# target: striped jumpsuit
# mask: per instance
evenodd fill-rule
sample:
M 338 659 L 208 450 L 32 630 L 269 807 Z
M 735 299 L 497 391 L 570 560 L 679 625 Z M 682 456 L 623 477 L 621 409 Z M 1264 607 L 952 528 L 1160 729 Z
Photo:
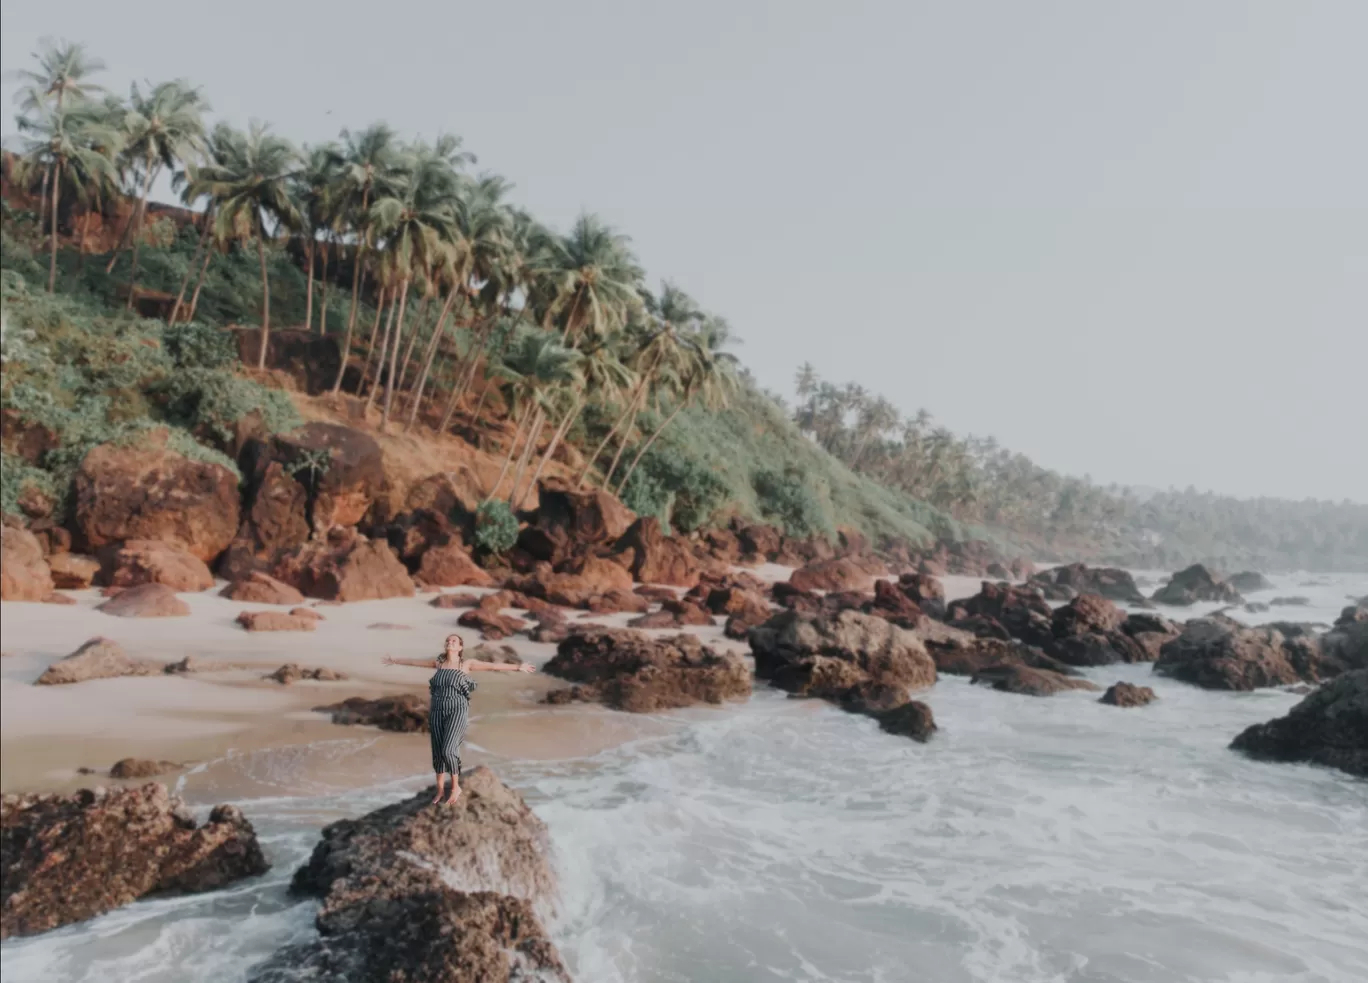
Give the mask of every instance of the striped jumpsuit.
M 476 683 L 469 675 L 456 668 L 437 668 L 430 680 L 430 706 L 429 723 L 434 773 L 460 775 L 459 751 L 469 722 L 469 696 L 476 688 Z

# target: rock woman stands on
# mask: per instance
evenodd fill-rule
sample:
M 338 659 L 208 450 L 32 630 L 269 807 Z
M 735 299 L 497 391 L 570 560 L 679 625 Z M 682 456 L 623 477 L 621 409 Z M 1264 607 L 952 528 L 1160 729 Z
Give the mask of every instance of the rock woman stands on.
M 431 695 L 429 721 L 433 767 L 436 774 L 437 794 L 432 803 L 454 804 L 461 795 L 459 750 L 469 722 L 469 697 L 477 687 L 470 674 L 477 671 L 510 671 L 535 672 L 535 667 L 527 663 L 502 664 L 463 659 L 464 642 L 460 635 L 453 634 L 446 637 L 443 653 L 435 659 L 397 659 L 387 655 L 382 660 L 385 665 L 400 665 L 435 669 L 429 685 Z M 451 779 L 450 793 L 445 792 L 448 775 Z

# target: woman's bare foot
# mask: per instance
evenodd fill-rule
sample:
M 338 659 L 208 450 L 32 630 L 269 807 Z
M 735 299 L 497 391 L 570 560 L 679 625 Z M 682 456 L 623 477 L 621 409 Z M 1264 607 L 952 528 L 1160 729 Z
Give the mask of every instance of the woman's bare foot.
M 437 777 L 436 788 L 436 794 L 431 803 L 435 805 L 443 802 L 447 794 L 445 774 Z
M 460 786 L 453 786 L 449 796 L 445 800 L 443 804 L 450 806 L 456 804 L 462 793 Z

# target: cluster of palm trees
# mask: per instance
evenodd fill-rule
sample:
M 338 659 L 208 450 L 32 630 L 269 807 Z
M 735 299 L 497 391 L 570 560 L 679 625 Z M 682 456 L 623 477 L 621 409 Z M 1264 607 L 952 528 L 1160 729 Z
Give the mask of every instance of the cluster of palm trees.
M 627 239 L 591 215 L 581 216 L 567 234 L 558 234 L 506 200 L 511 186 L 499 177 L 467 173 L 475 159 L 454 135 L 407 143 L 385 124 L 341 133 L 338 141 L 300 148 L 256 121 L 245 131 L 204 120 L 209 107 L 197 90 L 180 80 L 132 90 L 127 101 L 110 96 L 90 80 L 104 66 L 74 43 L 45 43 L 20 98 L 25 178 L 41 190 L 41 218 L 50 232 L 50 292 L 56 281 L 59 215 L 64 202 L 74 203 L 87 218 L 117 201 L 133 201 L 133 211 L 107 269 L 112 271 L 122 250 L 131 249 L 129 306 L 137 289 L 138 255 L 149 197 L 158 177 L 169 176 L 187 207 L 203 210 L 199 239 L 169 319 L 192 320 L 213 255 L 255 245 L 262 273 L 258 368 L 266 365 L 271 325 L 267 252 L 288 242 L 301 257 L 308 279 L 305 330 L 328 331 L 328 306 L 343 291 L 346 316 L 334 393 L 341 391 L 354 353 L 361 366 L 355 393 L 379 408 L 382 429 L 402 414 L 409 430 L 424 420 L 443 433 L 478 391 L 474 420 L 497 391 L 513 429 L 492 499 L 505 487 L 509 503 L 518 503 L 593 405 L 596 419 L 612 420 L 577 476 L 582 486 L 602 461 L 602 486 L 621 491 L 666 426 L 689 404 L 721 405 L 735 380 L 727 326 L 669 283 L 653 296 Z

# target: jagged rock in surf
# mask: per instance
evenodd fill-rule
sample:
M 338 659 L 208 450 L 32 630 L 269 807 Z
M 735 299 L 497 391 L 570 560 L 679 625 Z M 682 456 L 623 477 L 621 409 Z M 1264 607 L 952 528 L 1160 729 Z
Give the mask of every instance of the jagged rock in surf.
M 1368 777 L 1368 669 L 1357 669 L 1343 674 L 1321 686 L 1296 705 L 1286 716 L 1248 728 L 1233 740 L 1231 747 L 1256 758 L 1277 761 L 1304 761 L 1336 768 L 1361 777 Z

